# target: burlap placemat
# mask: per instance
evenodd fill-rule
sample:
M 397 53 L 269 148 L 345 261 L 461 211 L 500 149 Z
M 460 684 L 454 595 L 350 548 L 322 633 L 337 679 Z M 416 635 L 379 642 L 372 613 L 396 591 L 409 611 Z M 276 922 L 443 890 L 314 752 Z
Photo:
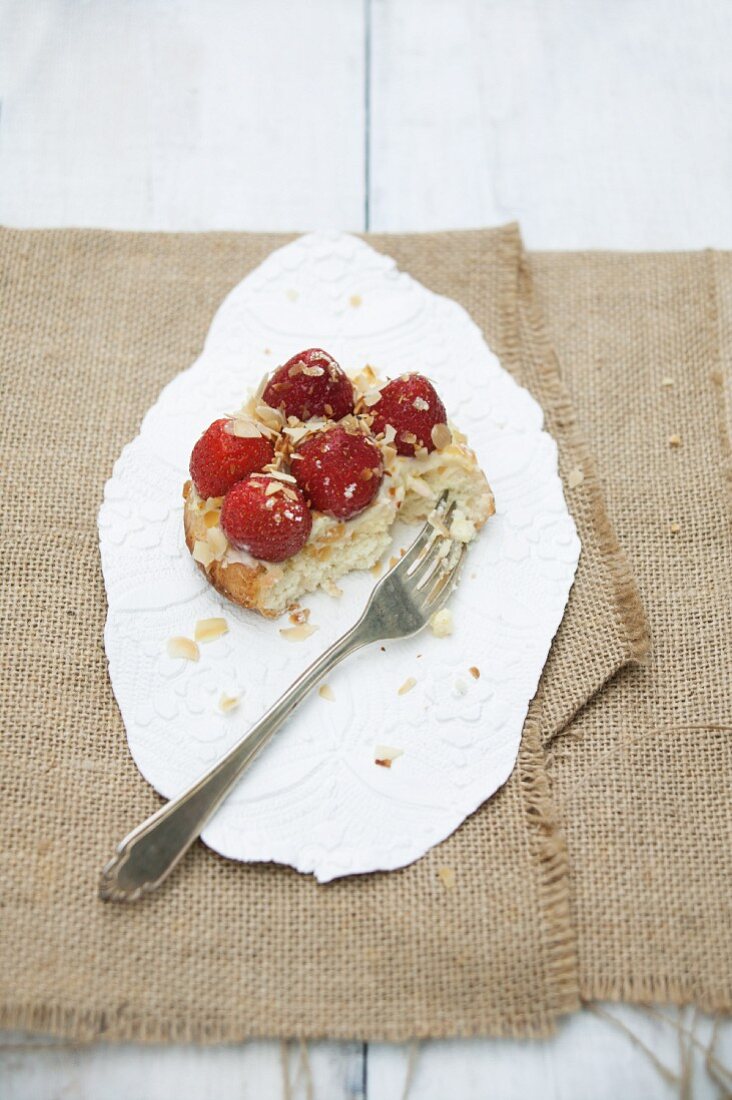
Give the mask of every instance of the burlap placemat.
M 578 935 L 581 991 L 585 998 L 693 1002 L 708 1010 L 732 1010 L 732 567 L 730 426 L 732 361 L 732 256 L 699 253 L 678 255 L 599 254 L 531 256 L 532 270 L 562 372 L 593 446 L 613 522 L 639 584 L 651 627 L 654 651 L 646 666 L 625 669 L 586 706 L 551 752 L 551 774 L 570 853 L 573 915 Z
M 520 241 L 515 227 L 497 231 L 379 239 L 375 242 L 424 283 L 463 302 L 507 366 L 537 392 L 560 444 L 562 470 L 584 469 L 584 481 L 568 491 L 585 550 L 542 702 L 533 705 L 515 774 L 505 788 L 438 849 L 404 871 L 341 880 L 324 887 L 283 867 L 235 864 L 198 846 L 172 881 L 142 905 L 122 909 L 97 902 L 97 876 L 114 843 L 159 803 L 132 763 L 107 676 L 102 640 L 105 604 L 97 551 L 96 513 L 113 462 L 163 385 L 196 357 L 221 298 L 285 238 L 247 235 L 143 235 L 80 231 L 0 231 L 2 275 L 3 452 L 2 719 L 2 951 L 0 1025 L 47 1030 L 74 1038 L 222 1041 L 258 1036 L 387 1038 L 489 1034 L 545 1034 L 557 1015 L 577 1005 L 576 951 L 569 915 L 566 858 L 546 786 L 541 739 L 565 721 L 615 668 L 643 651 L 641 621 L 630 581 L 606 521 L 591 467 L 547 348 L 532 328 L 533 306 L 519 280 Z M 446 891 L 435 872 L 446 864 L 456 869 L 455 887 Z

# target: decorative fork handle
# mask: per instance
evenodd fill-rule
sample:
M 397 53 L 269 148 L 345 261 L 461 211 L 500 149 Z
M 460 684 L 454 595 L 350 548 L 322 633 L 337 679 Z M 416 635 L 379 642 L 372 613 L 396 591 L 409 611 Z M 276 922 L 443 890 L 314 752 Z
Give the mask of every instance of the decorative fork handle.
M 355 626 L 340 638 L 308 668 L 219 762 L 187 790 L 167 803 L 133 831 L 119 844 L 116 854 L 103 870 L 99 890 L 100 897 L 105 900 L 132 901 L 153 890 L 166 878 L 200 834 L 207 822 L 224 800 L 242 773 L 311 689 L 344 658 L 375 638 L 365 630 L 364 615 Z

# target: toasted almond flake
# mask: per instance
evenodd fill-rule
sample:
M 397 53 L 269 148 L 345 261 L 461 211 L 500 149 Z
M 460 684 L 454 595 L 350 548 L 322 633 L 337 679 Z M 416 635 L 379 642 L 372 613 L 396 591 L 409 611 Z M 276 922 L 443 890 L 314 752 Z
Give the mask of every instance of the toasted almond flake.
M 454 868 L 447 866 L 442 866 L 437 869 L 437 875 L 445 889 L 449 890 L 454 888 L 456 876 Z
M 332 417 L 334 411 L 332 406 L 328 403 L 324 403 L 324 406 L 323 406 L 326 416 Z
M 576 467 L 569 471 L 567 480 L 569 488 L 572 489 L 577 487 L 584 482 L 584 474 L 582 468 Z
M 297 606 L 292 608 L 289 617 L 290 621 L 294 624 L 300 624 L 308 622 L 311 611 L 309 608 L 304 608 Z
M 417 680 L 413 677 L 408 677 L 400 687 L 398 690 L 398 695 L 404 695 L 410 691 L 416 686 Z
M 198 620 L 195 625 L 194 636 L 196 642 L 208 643 L 220 637 L 228 632 L 228 625 L 226 619 L 222 617 L 215 617 L 206 619 Z
M 400 440 L 405 443 L 413 445 L 417 443 L 417 436 L 412 432 L 408 431 L 404 431 L 399 435 Z
M 675 384 L 675 380 L 671 377 L 667 376 L 662 379 L 661 384 L 662 387 L 667 388 L 673 387 Z
M 476 666 L 472 666 L 468 669 L 470 673 L 476 680 L 480 678 L 480 670 Z
M 285 419 L 284 415 L 279 409 L 275 409 L 263 403 L 261 403 L 255 406 L 255 413 L 259 421 L 263 423 L 274 430 L 278 431 L 285 425 Z
M 669 446 L 673 448 L 677 448 L 681 446 L 682 442 L 681 437 L 677 434 L 671 434 L 668 439 Z
M 225 693 L 223 693 L 220 698 L 218 704 L 219 708 L 222 713 L 227 713 L 233 710 L 239 706 L 240 700 L 240 696 L 230 696 Z
M 318 692 L 320 697 L 329 701 L 335 701 L 335 696 L 330 686 L 326 682 L 319 687 Z
M 392 443 L 396 437 L 396 430 L 392 424 L 386 423 L 384 431 L 384 440 L 387 445 Z
M 326 593 L 334 598 L 341 598 L 343 594 L 343 590 L 331 579 L 328 579 L 323 582 L 321 586 Z
M 370 571 L 373 575 L 378 576 L 381 572 L 383 568 L 383 564 L 381 560 L 379 560 L 370 567 Z
M 204 518 L 204 524 L 207 529 L 217 526 L 219 522 L 220 512 L 214 510 L 204 513 L 203 520 Z
M 381 393 L 377 390 L 372 390 L 365 393 L 363 397 L 363 401 L 365 406 L 370 408 L 377 404 L 381 399 Z
M 441 450 L 448 446 L 452 443 L 452 434 L 447 424 L 439 423 L 434 425 L 431 431 L 431 438 L 434 445 L 437 450 Z
M 169 639 L 167 643 L 167 653 L 172 658 L 179 658 L 195 662 L 199 660 L 200 653 L 197 644 L 192 640 L 186 637 L 180 636 L 176 636 Z
M 349 299 L 349 304 L 355 308 L 359 307 L 362 303 L 362 297 L 358 294 L 352 294 Z
M 434 636 L 438 638 L 442 638 L 450 636 L 453 632 L 453 618 L 452 613 L 449 608 L 442 608 L 431 616 L 429 622 L 430 628 Z
M 394 566 L 398 564 L 400 558 L 396 556 L 391 556 L 389 560 L 389 569 L 394 568 Z
M 429 403 L 425 399 L 420 396 L 416 396 L 413 402 L 413 407 L 419 411 L 429 411 Z
M 214 560 L 214 554 L 207 541 L 199 540 L 195 540 L 192 555 L 194 560 L 199 563 L 205 568 L 208 568 Z M 216 530 L 215 528 L 210 530 Z
M 227 421 L 225 427 L 225 431 L 233 436 L 240 438 L 258 438 L 263 434 L 257 424 L 250 420 L 243 418 L 234 418 Z
M 670 532 L 673 534 L 678 534 L 681 528 L 678 522 L 674 522 L 670 524 Z
M 374 748 L 374 763 L 383 767 L 390 768 L 393 761 L 397 759 L 404 754 L 404 750 L 390 746 L 382 745 L 376 745 Z
M 273 478 L 278 481 L 287 483 L 296 484 L 296 479 L 291 475 L 277 469 L 270 469 L 265 472 L 256 472 L 249 476 L 256 478 L 261 478 L 268 479 Z
M 265 492 L 265 496 L 268 497 L 273 495 L 279 492 L 283 492 L 285 488 L 284 484 L 278 480 L 272 480 L 266 485 Z
M 306 622 L 287 628 L 281 628 L 279 632 L 282 637 L 289 641 L 300 641 L 305 640 L 317 631 L 318 627 Z
M 224 533 L 220 526 L 216 526 L 209 529 L 206 536 L 206 542 L 213 555 L 214 559 L 218 560 L 222 558 L 228 548 L 228 542 Z
M 303 364 L 302 367 L 302 374 L 308 377 L 319 377 L 325 374 L 324 368 L 316 365 L 310 366 Z

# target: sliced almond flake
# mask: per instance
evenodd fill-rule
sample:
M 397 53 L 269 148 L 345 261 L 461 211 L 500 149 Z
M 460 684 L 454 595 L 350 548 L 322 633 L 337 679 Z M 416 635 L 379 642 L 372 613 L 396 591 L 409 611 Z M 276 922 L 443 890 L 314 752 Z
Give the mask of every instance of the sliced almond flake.
M 320 697 L 329 701 L 335 701 L 335 696 L 330 686 L 326 682 L 319 687 L 318 692 Z
M 441 423 L 434 425 L 431 431 L 431 438 L 434 445 L 437 450 L 441 450 L 448 446 L 452 443 L 452 434 L 447 424 Z
M 394 568 L 394 566 L 398 564 L 400 558 L 396 556 L 391 556 L 389 560 L 389 569 Z
M 195 625 L 194 636 L 196 642 L 207 643 L 213 641 L 229 632 L 228 624 L 225 618 L 221 617 L 210 618 L 198 620 Z
M 343 594 L 343 590 L 331 579 L 326 579 L 321 585 L 324 591 L 333 598 L 341 598 Z
M 382 572 L 383 567 L 383 563 L 379 560 L 370 567 L 370 571 L 372 575 L 377 576 Z
M 224 692 L 220 698 L 218 703 L 219 709 L 222 713 L 227 713 L 237 708 L 240 703 L 240 696 L 230 696 Z
M 363 395 L 363 401 L 365 406 L 370 408 L 377 404 L 381 399 L 381 393 L 377 390 L 370 390 Z
M 251 476 L 257 478 L 273 478 L 278 481 L 287 483 L 296 484 L 296 480 L 293 476 L 278 469 L 273 469 L 266 472 L 257 472 L 252 474 Z
M 429 623 L 431 631 L 435 637 L 442 638 L 449 636 L 453 633 L 453 619 L 452 612 L 447 608 L 442 608 L 431 616 Z
M 332 417 L 334 412 L 332 405 L 328 403 L 324 403 L 324 411 L 327 417 Z
M 260 400 L 269 380 L 269 374 L 265 373 L 261 378 L 255 391 L 252 397 L 255 404 Z M 265 354 L 270 354 L 270 349 L 265 349 Z
M 681 437 L 677 434 L 671 434 L 668 439 L 669 446 L 673 448 L 677 448 L 681 446 L 682 442 Z
M 167 653 L 172 658 L 179 658 L 195 662 L 199 660 L 200 653 L 198 647 L 194 641 L 186 637 L 180 636 L 176 636 L 169 639 L 167 643 Z
M 202 565 L 206 569 L 210 566 L 214 559 L 214 555 L 208 543 L 208 535 L 206 541 L 195 539 L 192 555 L 194 560 Z
M 309 623 L 301 623 L 288 628 L 281 628 L 279 632 L 282 637 L 289 641 L 301 641 L 306 639 L 316 632 L 318 627 Z
M 577 487 L 583 483 L 584 479 L 584 472 L 580 467 L 576 467 L 569 471 L 567 480 L 569 488 L 572 489 Z
M 386 423 L 384 431 L 384 440 L 386 444 L 391 444 L 396 437 L 396 430 L 392 424 Z
M 416 477 L 410 474 L 406 479 L 407 488 L 423 499 L 434 499 L 435 494 L 432 489 L 422 478 Z
M 469 669 L 470 674 L 476 680 L 480 678 L 480 669 L 476 666 L 471 666 Z
M 374 748 L 374 763 L 380 766 L 390 768 L 393 761 L 404 755 L 404 750 L 390 746 L 384 745 L 376 745 Z
M 447 866 L 442 866 L 437 869 L 437 875 L 445 889 L 449 890 L 454 888 L 456 876 L 454 868 Z
M 288 377 L 293 378 L 298 376 L 304 372 L 305 364 L 302 360 L 298 360 L 288 368 Z
M 276 493 L 280 492 L 284 492 L 285 486 L 280 480 L 272 480 L 266 485 L 265 492 L 265 496 L 271 496 Z
M 223 556 L 228 548 L 228 542 L 224 533 L 220 526 L 216 526 L 207 531 L 206 542 L 213 555 L 216 560 L 220 560 Z
M 417 685 L 417 680 L 413 677 L 408 677 L 400 687 L 398 690 L 398 695 L 404 695 L 413 689 Z
M 417 436 L 413 432 L 405 431 L 399 435 L 400 440 L 405 443 L 413 445 L 417 443 Z
M 240 418 L 228 420 L 225 426 L 225 431 L 229 434 L 238 438 L 260 438 L 262 433 L 257 424 L 250 420 Z
M 223 497 L 208 497 L 205 502 L 205 510 L 207 511 L 215 509 L 220 509 L 223 503 Z
M 220 516 L 220 511 L 210 511 L 203 514 L 204 526 L 209 529 L 218 525 Z
M 325 374 L 324 368 L 316 365 L 310 366 L 302 364 L 302 374 L 308 377 L 319 377 Z
M 255 409 L 256 416 L 266 425 L 275 430 L 279 430 L 284 426 L 285 420 L 283 413 L 278 409 L 274 409 L 265 404 L 258 404 Z
M 418 395 L 415 398 L 413 402 L 413 407 L 419 411 L 429 411 L 429 403 L 425 399 Z
M 298 502 L 299 500 L 298 494 L 293 490 L 286 486 L 283 489 L 283 494 L 285 498 L 291 502 Z

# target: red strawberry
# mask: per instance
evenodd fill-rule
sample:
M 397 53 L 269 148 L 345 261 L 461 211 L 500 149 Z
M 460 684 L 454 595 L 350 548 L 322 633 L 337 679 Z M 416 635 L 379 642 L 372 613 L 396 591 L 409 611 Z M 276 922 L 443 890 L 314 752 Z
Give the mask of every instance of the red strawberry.
M 308 540 L 312 525 L 311 514 L 301 493 L 294 485 L 265 475 L 250 477 L 232 487 L 226 495 L 222 506 L 220 522 L 227 539 L 235 546 L 249 552 L 253 557 L 270 562 L 284 561 L 299 552 Z
M 317 434 L 303 443 L 298 452 L 300 457 L 293 461 L 292 468 L 300 487 L 313 508 L 341 519 L 347 519 L 359 513 L 369 505 L 376 495 L 383 478 L 383 463 L 381 453 L 373 437 L 360 431 L 351 433 L 341 426 L 335 426 Z
M 417 447 L 421 446 L 432 452 L 435 448 L 431 433 L 434 425 L 447 423 L 447 417 L 445 407 L 429 380 L 421 375 L 413 373 L 403 375 L 389 382 L 381 391 L 380 399 L 369 411 L 375 414 L 372 429 L 375 434 L 383 432 L 388 424 L 392 425 L 396 432 L 394 443 L 399 454 L 413 456 Z
M 225 419 L 218 419 L 209 426 L 194 446 L 190 461 L 190 474 L 199 495 L 204 498 L 222 496 L 237 482 L 273 461 L 274 451 L 272 444 L 264 438 L 241 438 L 233 435 L 225 429 L 229 421 Z
M 297 354 L 274 371 L 263 392 L 263 400 L 272 408 L 281 408 L 286 416 L 294 416 L 301 420 L 324 416 L 337 420 L 352 412 L 354 407 L 354 396 L 352 384 L 337 362 L 327 352 L 317 348 L 311 348 Z

